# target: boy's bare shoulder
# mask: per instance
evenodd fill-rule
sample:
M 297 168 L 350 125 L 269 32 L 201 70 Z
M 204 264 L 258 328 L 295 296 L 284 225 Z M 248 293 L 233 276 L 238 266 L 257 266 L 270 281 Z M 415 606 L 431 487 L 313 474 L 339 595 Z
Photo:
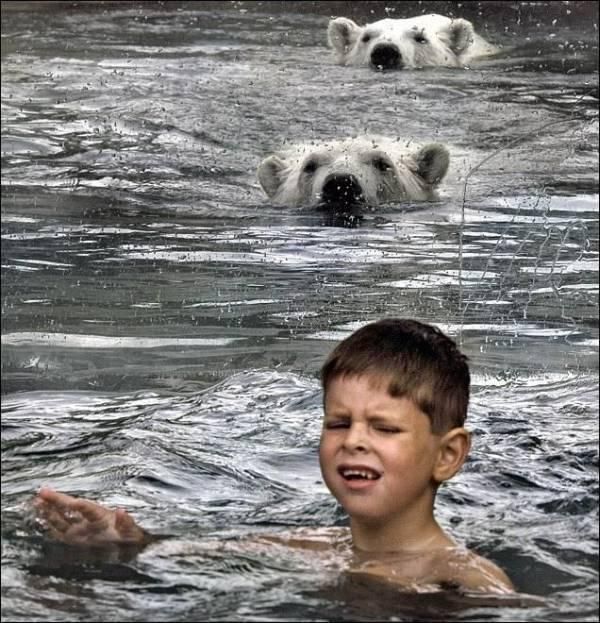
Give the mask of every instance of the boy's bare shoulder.
M 445 567 L 448 577 L 448 582 L 459 585 L 462 589 L 481 592 L 504 593 L 514 592 L 514 586 L 504 571 L 493 562 L 469 550 L 454 547 L 448 556 Z
M 421 553 L 378 555 L 359 557 L 353 556 L 347 571 L 352 574 L 362 575 L 381 580 L 413 590 L 427 590 L 433 587 L 454 587 L 467 591 L 502 594 L 511 593 L 515 590 L 508 576 L 493 562 L 465 548 L 454 546 Z M 255 537 L 258 542 L 322 552 L 334 551 L 350 553 L 352 541 L 348 528 L 300 528 L 276 534 L 266 534 Z
M 490 561 L 466 549 L 458 547 L 450 547 L 427 552 L 407 554 L 392 554 L 364 561 L 350 569 L 351 573 L 380 580 L 413 591 L 434 591 L 446 588 L 453 588 L 468 592 L 505 594 L 514 592 L 514 588 L 509 578 L 500 568 Z

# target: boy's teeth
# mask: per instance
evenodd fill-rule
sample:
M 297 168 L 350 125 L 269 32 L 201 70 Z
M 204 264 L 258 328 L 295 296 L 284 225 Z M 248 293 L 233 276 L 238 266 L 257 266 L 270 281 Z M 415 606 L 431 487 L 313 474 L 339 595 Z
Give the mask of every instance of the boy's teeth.
M 342 471 L 342 475 L 346 478 L 353 477 L 358 477 L 368 479 L 374 479 L 379 478 L 377 474 L 373 472 L 365 470 L 350 469 L 346 469 Z

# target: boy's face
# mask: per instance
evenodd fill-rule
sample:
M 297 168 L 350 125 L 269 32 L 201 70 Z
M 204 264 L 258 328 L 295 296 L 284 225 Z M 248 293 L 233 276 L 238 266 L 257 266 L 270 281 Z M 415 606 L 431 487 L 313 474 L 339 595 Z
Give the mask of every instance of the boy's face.
M 391 397 L 387 391 L 387 384 L 371 376 L 339 376 L 330 382 L 326 392 L 325 411 L 320 446 L 320 465 L 325 482 L 330 490 L 352 519 L 373 523 L 421 513 L 431 513 L 434 495 L 433 473 L 439 454 L 441 437 L 432 433 L 429 419 L 411 399 Z

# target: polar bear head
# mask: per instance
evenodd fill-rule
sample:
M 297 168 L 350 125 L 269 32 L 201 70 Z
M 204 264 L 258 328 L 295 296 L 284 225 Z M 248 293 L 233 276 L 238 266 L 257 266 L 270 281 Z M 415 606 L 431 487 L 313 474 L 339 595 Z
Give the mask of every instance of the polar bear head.
M 418 145 L 408 141 L 379 137 L 359 137 L 312 144 L 297 145 L 269 156 L 260 163 L 258 170 L 258 180 L 273 203 L 286 206 L 319 206 L 341 210 L 364 206 L 376 206 L 385 202 L 430 200 L 436 197 L 436 188 L 447 172 L 450 156 L 445 146 L 437 143 Z
M 328 28 L 328 43 L 335 53 L 339 63 L 347 65 L 368 66 L 378 70 L 399 69 L 411 69 L 435 66 L 460 67 L 467 58 L 491 52 L 492 46 L 475 34 L 472 23 L 464 19 L 453 19 L 440 15 L 433 14 L 404 19 L 384 19 L 361 27 L 348 18 L 337 18 L 330 21 Z

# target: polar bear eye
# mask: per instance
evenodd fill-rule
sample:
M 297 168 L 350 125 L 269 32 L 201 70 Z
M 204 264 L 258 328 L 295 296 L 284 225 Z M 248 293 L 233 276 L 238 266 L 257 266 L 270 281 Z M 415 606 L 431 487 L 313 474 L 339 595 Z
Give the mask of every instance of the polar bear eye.
M 417 33 L 414 38 L 415 42 L 419 43 L 420 44 L 425 44 L 429 42 L 423 33 Z
M 370 33 L 366 33 L 362 36 L 361 40 L 363 43 L 367 43 L 371 40 L 372 36 Z
M 316 160 L 312 159 L 311 159 L 304 165 L 303 172 L 309 174 L 310 174 L 314 173 L 317 169 L 318 168 L 318 164 Z
M 387 172 L 387 171 L 391 170 L 391 166 L 387 160 L 381 157 L 376 157 L 372 160 L 372 164 L 374 168 L 383 173 Z

